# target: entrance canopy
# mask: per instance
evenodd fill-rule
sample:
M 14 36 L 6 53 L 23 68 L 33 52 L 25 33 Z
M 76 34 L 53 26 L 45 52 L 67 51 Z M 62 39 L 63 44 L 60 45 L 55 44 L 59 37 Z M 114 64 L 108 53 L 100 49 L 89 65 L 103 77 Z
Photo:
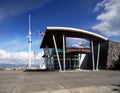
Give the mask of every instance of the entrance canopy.
M 107 38 L 92 32 L 80 29 L 65 27 L 47 27 L 43 40 L 41 44 L 40 48 L 45 48 L 47 46 L 49 48 L 54 48 L 54 44 L 52 36 L 54 35 L 56 40 L 57 46 L 58 48 L 62 48 L 63 44 L 63 37 L 62 39 L 63 35 L 66 37 L 82 38 L 84 38 L 88 40 L 92 40 L 94 42 L 94 46 L 96 43 L 97 45 L 99 41 L 101 43 L 106 41 L 109 39 Z

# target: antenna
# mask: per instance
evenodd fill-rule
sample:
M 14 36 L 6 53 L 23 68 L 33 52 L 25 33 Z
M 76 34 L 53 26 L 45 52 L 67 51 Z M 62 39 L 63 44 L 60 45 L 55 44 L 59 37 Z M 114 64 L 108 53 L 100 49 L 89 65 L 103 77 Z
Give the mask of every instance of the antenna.
M 32 62 L 31 63 L 32 59 L 32 54 L 31 56 L 32 48 L 32 40 L 31 27 L 31 15 L 29 15 L 29 29 L 28 38 L 29 50 L 29 69 L 31 69 L 31 64 Z

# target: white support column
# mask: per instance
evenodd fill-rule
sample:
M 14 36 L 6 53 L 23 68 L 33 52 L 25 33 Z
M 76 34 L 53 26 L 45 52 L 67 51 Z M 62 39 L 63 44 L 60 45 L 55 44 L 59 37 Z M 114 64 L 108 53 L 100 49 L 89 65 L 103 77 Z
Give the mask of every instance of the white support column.
M 64 72 L 65 70 L 65 66 L 66 68 L 65 61 L 65 36 L 63 34 L 63 61 L 64 67 L 63 65 L 64 68 Z
M 93 72 L 95 70 L 94 57 L 94 50 L 93 45 L 93 41 L 91 39 L 91 43 L 92 55 L 92 60 L 93 68 Z
M 81 62 L 80 64 L 81 60 L 81 54 L 78 54 L 79 62 L 79 68 L 80 70 Z
M 85 58 L 86 54 L 79 54 L 79 69 L 81 69 L 81 66 Z
M 99 63 L 99 59 L 100 49 L 100 43 L 99 41 L 98 48 L 97 59 L 96 70 L 98 70 Z
M 58 52 L 56 42 L 54 34 L 53 36 L 53 40 L 56 52 L 58 61 L 59 66 L 60 70 L 61 71 L 62 71 L 61 67 L 60 60 Z

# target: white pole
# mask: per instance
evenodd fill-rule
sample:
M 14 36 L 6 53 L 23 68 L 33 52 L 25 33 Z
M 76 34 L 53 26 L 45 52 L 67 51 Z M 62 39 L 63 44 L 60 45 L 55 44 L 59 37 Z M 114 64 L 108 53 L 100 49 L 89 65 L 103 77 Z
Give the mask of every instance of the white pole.
M 93 72 L 95 70 L 94 61 L 94 50 L 93 45 L 93 41 L 91 39 L 91 44 L 92 52 L 92 56 L 93 68 Z
M 65 63 L 65 36 L 63 34 L 63 61 L 64 67 L 63 65 L 64 68 L 64 72 L 65 70 L 65 66 L 66 68 Z
M 60 70 L 61 71 L 62 71 L 61 64 L 60 65 L 60 60 L 58 52 L 56 43 L 55 36 L 53 34 L 53 39 L 56 52 L 58 61 L 59 66 Z
M 32 38 L 31 29 L 31 15 L 29 15 L 29 36 L 28 34 L 29 38 L 28 36 L 29 40 L 28 42 L 29 44 L 29 69 L 31 69 L 31 65 L 32 57 L 31 59 L 32 55 L 31 57 L 32 45 L 32 41 L 31 36 Z
M 97 59 L 97 63 L 96 70 L 98 70 L 99 60 L 100 48 L 100 41 L 98 45 L 98 50 Z
M 81 62 L 81 54 L 78 54 L 79 62 L 79 68 L 80 70 Z

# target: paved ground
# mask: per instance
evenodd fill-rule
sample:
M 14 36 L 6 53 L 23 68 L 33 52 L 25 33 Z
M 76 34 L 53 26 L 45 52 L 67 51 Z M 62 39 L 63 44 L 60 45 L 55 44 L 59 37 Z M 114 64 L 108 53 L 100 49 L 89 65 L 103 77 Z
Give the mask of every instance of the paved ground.
M 0 93 L 120 93 L 120 71 L 87 71 L 69 72 L 31 72 L 13 71 L 0 71 Z

